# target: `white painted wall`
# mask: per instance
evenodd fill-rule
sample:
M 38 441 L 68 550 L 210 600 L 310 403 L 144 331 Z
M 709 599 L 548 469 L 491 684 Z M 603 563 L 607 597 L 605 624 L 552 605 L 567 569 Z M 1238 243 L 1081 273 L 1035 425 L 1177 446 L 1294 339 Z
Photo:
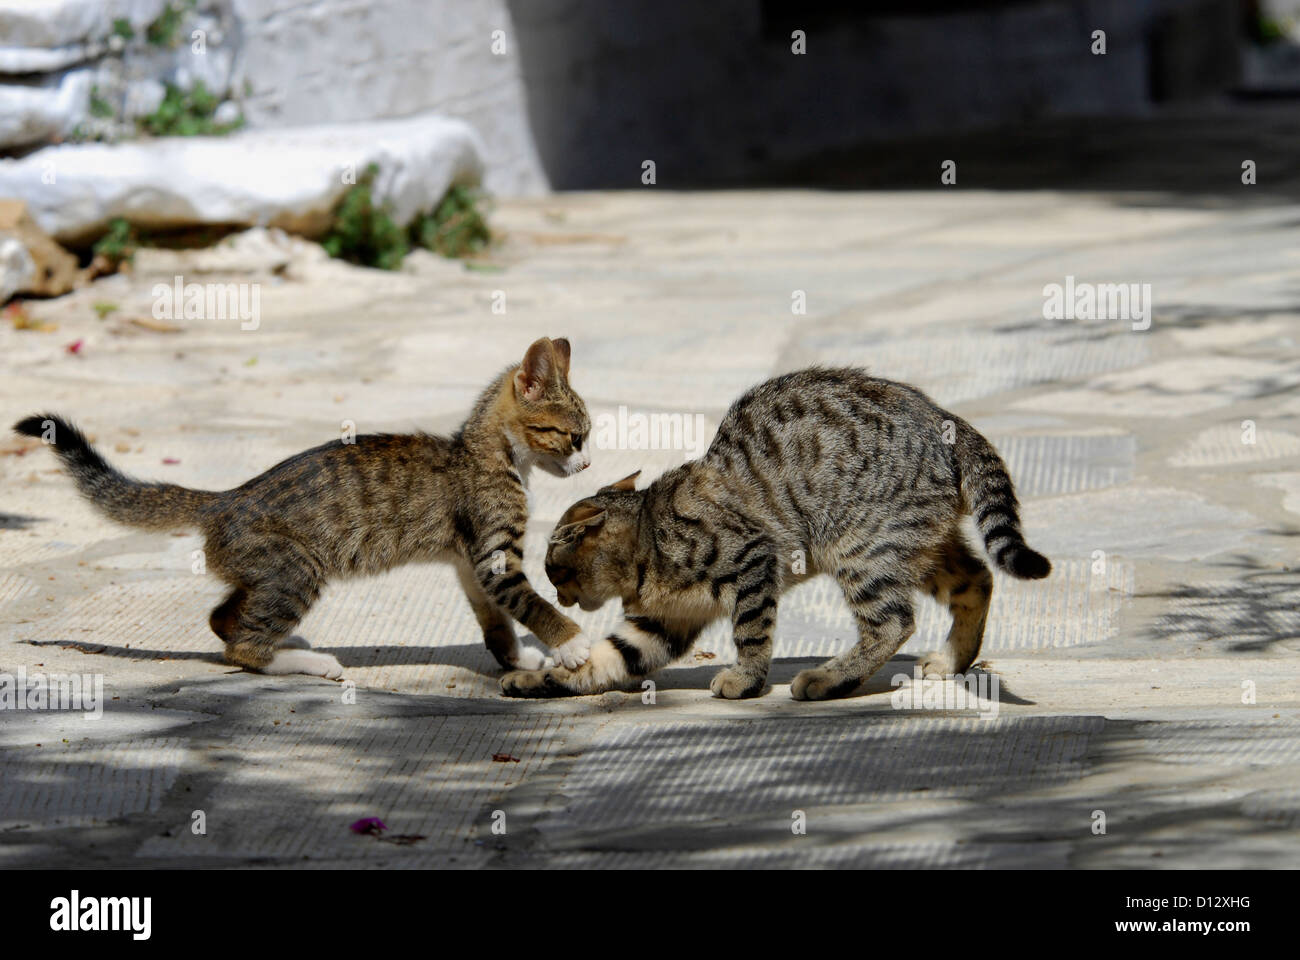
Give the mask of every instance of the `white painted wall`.
M 546 183 L 529 128 L 515 32 L 504 0 L 230 0 L 240 32 L 239 75 L 248 82 L 243 106 L 253 126 L 360 120 L 403 116 L 430 110 L 465 120 L 478 132 L 486 147 L 486 187 L 502 195 L 544 192 Z M 506 55 L 492 54 L 492 31 L 506 32 Z
M 463 120 L 477 131 L 486 148 L 488 190 L 502 194 L 534 194 L 548 189 L 528 125 L 526 102 L 520 76 L 517 38 L 504 0 L 199 0 L 200 23 L 209 31 L 207 50 L 200 56 L 190 52 L 188 25 L 180 47 L 164 52 L 137 42 L 123 55 L 109 43 L 114 19 L 128 19 L 139 37 L 166 0 L 0 0 L 0 148 L 32 146 L 70 135 L 78 125 L 96 122 L 86 114 L 91 88 L 142 106 L 128 113 L 149 113 L 160 98 L 164 79 L 185 86 L 200 76 L 215 93 L 231 93 L 241 104 L 249 127 L 266 128 L 397 118 L 432 112 Z M 505 55 L 492 53 L 494 30 L 506 32 Z

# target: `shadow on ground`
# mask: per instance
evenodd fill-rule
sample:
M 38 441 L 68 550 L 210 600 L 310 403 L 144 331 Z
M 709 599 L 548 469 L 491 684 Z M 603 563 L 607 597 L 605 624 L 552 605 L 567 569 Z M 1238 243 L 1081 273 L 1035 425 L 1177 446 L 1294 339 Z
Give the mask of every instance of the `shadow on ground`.
M 1243 571 L 1237 579 L 1185 585 L 1137 596 L 1167 601 L 1166 611 L 1146 631 L 1149 638 L 1182 642 L 1212 644 L 1231 653 L 1257 653 L 1300 640 L 1300 571 L 1267 566 L 1250 557 L 1240 556 L 1227 565 Z M 1295 532 L 1282 531 L 1282 535 L 1295 536 Z

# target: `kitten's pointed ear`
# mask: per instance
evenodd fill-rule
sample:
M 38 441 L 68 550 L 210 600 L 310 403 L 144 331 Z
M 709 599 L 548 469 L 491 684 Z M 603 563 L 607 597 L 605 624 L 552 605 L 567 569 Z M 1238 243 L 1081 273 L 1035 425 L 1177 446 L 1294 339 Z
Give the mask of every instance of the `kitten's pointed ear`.
M 623 492 L 635 490 L 635 483 L 641 471 L 639 470 L 614 483 L 601 488 L 598 492 L 622 491 Z
M 587 531 L 603 524 L 606 512 L 604 507 L 593 501 L 581 501 L 568 509 L 562 518 L 562 522 L 555 527 L 550 539 L 553 544 L 573 543 L 580 539 Z
M 551 340 L 542 337 L 530 346 L 514 376 L 514 384 L 517 397 L 527 401 L 536 401 L 541 397 L 550 378 L 554 375 L 555 363 Z
M 604 507 L 595 501 L 581 501 L 567 512 L 567 524 L 581 524 L 585 526 L 594 526 L 603 523 L 606 511 Z
M 571 350 L 570 343 L 565 337 L 551 339 L 551 342 L 555 352 L 555 357 L 559 368 L 563 375 L 567 378 L 569 373 Z

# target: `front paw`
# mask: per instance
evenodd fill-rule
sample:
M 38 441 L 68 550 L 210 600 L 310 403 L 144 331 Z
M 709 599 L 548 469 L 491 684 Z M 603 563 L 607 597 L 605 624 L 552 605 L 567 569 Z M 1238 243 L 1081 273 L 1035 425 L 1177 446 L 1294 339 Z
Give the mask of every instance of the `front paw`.
M 757 696 L 764 690 L 766 676 L 755 676 L 735 668 L 727 668 L 717 673 L 711 681 L 710 688 L 714 696 L 729 699 L 739 699 Z
M 539 650 L 533 647 L 521 645 L 511 659 L 509 665 L 513 669 L 524 671 L 540 670 L 554 665 L 554 661 L 547 657 Z
M 583 664 L 589 659 L 591 650 L 591 640 L 580 632 L 573 637 L 559 646 L 552 648 L 551 652 L 555 662 L 570 670 L 575 669 Z
M 823 668 L 812 668 L 800 672 L 794 679 L 791 686 L 791 697 L 796 700 L 824 700 L 844 697 L 856 690 L 861 682 L 860 678 L 847 677 L 840 673 Z
M 552 669 L 540 670 L 516 670 L 505 674 L 501 679 L 500 684 L 503 695 L 518 698 L 538 698 L 572 696 L 576 693 L 563 684 L 557 675 L 560 671 Z

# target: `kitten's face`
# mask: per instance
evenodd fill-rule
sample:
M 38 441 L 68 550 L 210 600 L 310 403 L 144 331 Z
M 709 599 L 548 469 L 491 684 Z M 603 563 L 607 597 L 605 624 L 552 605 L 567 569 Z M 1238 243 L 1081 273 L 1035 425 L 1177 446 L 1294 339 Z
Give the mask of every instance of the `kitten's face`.
M 514 404 L 507 427 L 517 450 L 525 450 L 530 461 L 555 476 L 568 477 L 590 466 L 589 439 L 591 424 L 584 402 L 568 385 L 570 347 L 567 340 L 543 338 L 532 345 L 514 376 Z
M 560 604 L 567 607 L 576 604 L 588 612 L 596 610 L 610 599 L 623 598 L 636 590 L 636 572 L 633 560 L 638 516 L 643 496 L 631 490 L 635 475 L 571 506 L 560 519 L 548 545 L 545 569 L 548 577 L 556 589 Z

